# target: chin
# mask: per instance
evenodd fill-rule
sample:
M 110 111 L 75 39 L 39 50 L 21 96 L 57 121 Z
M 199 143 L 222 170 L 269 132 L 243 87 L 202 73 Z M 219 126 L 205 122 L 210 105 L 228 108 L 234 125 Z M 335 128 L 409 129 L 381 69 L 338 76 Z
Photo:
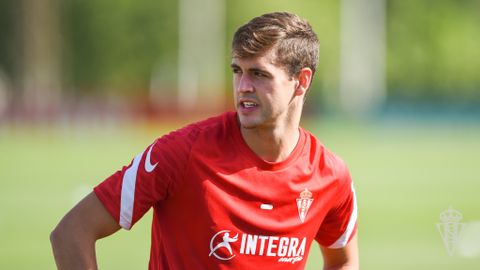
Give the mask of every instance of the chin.
M 254 119 L 247 119 L 252 117 L 242 117 L 240 114 L 239 119 L 239 123 L 241 127 L 242 128 L 249 129 L 253 129 L 259 126 L 258 120 Z
M 257 127 L 258 125 L 255 123 L 251 121 L 242 121 L 241 118 L 239 122 L 241 127 L 247 129 L 253 129 Z
M 257 125 L 251 124 L 242 124 L 241 122 L 240 126 L 244 129 L 248 129 L 249 130 L 257 128 Z

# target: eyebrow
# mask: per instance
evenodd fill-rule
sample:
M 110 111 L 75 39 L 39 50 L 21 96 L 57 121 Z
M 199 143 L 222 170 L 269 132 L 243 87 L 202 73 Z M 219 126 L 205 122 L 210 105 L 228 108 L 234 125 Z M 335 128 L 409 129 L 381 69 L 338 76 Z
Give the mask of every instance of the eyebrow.
M 248 71 L 251 72 L 259 72 L 265 74 L 269 76 L 271 76 L 271 73 L 263 69 L 259 68 L 249 68 Z M 234 63 L 233 63 L 230 65 L 232 69 L 236 68 L 241 69 L 240 66 Z

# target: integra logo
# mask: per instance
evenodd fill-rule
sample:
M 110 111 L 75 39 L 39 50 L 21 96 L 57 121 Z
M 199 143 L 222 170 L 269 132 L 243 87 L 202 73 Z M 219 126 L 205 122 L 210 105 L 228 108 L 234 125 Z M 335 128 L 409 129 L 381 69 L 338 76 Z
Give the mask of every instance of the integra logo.
M 209 255 L 210 256 L 214 255 L 217 259 L 224 260 L 229 260 L 236 256 L 233 253 L 230 243 L 236 242 L 238 239 L 238 234 L 234 237 L 230 238 L 230 231 L 226 230 L 224 230 L 219 232 L 213 236 L 210 242 L 210 249 L 211 251 Z M 226 257 L 223 253 L 219 254 L 215 253 L 221 248 L 225 248 L 228 252 Z M 221 242 L 218 242 L 217 237 L 218 239 L 221 234 Z M 215 245 L 213 244 L 217 242 L 219 243 L 214 246 Z
M 230 260 L 237 256 L 235 254 L 246 255 L 264 256 L 271 257 L 279 257 L 278 261 L 281 262 L 293 264 L 297 262 L 302 261 L 305 253 L 307 238 L 286 237 L 255 235 L 249 234 L 233 233 L 229 230 L 223 230 L 216 233 L 210 240 L 210 257 L 214 257 L 220 260 Z M 236 242 L 240 239 L 240 246 Z

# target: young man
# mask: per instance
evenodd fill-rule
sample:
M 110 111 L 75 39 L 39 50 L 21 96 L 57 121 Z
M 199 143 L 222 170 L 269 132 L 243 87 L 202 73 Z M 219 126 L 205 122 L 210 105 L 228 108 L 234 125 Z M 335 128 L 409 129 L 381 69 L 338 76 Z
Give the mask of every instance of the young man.
M 320 244 L 324 260 L 324 269 L 358 269 L 356 230 L 356 206 L 355 195 L 347 168 L 343 161 L 328 150 L 310 133 L 299 127 L 300 118 L 306 94 L 317 65 L 319 47 L 317 37 L 307 22 L 295 15 L 287 13 L 271 13 L 255 18 L 237 30 L 233 39 L 232 64 L 236 112 L 230 112 L 188 126 L 157 139 L 143 152 L 134 158 L 131 164 L 109 177 L 67 214 L 52 233 L 51 238 L 55 259 L 59 269 L 96 269 L 95 241 L 113 233 L 122 227 L 128 230 L 153 206 L 152 239 L 149 269 L 303 269 L 313 240 Z

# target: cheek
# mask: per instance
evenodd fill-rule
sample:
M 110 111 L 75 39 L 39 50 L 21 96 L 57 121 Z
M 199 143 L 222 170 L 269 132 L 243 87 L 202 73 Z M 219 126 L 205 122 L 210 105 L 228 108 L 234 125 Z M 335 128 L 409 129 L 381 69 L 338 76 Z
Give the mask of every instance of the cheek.
M 294 92 L 294 87 L 291 83 L 287 83 L 283 82 L 281 83 L 277 83 L 270 85 L 270 89 L 269 94 L 274 100 L 283 101 L 286 99 L 291 99 L 292 96 Z
M 233 76 L 232 82 L 233 86 L 234 93 L 238 88 L 238 86 L 237 88 L 238 84 L 239 80 L 238 80 L 237 76 Z

